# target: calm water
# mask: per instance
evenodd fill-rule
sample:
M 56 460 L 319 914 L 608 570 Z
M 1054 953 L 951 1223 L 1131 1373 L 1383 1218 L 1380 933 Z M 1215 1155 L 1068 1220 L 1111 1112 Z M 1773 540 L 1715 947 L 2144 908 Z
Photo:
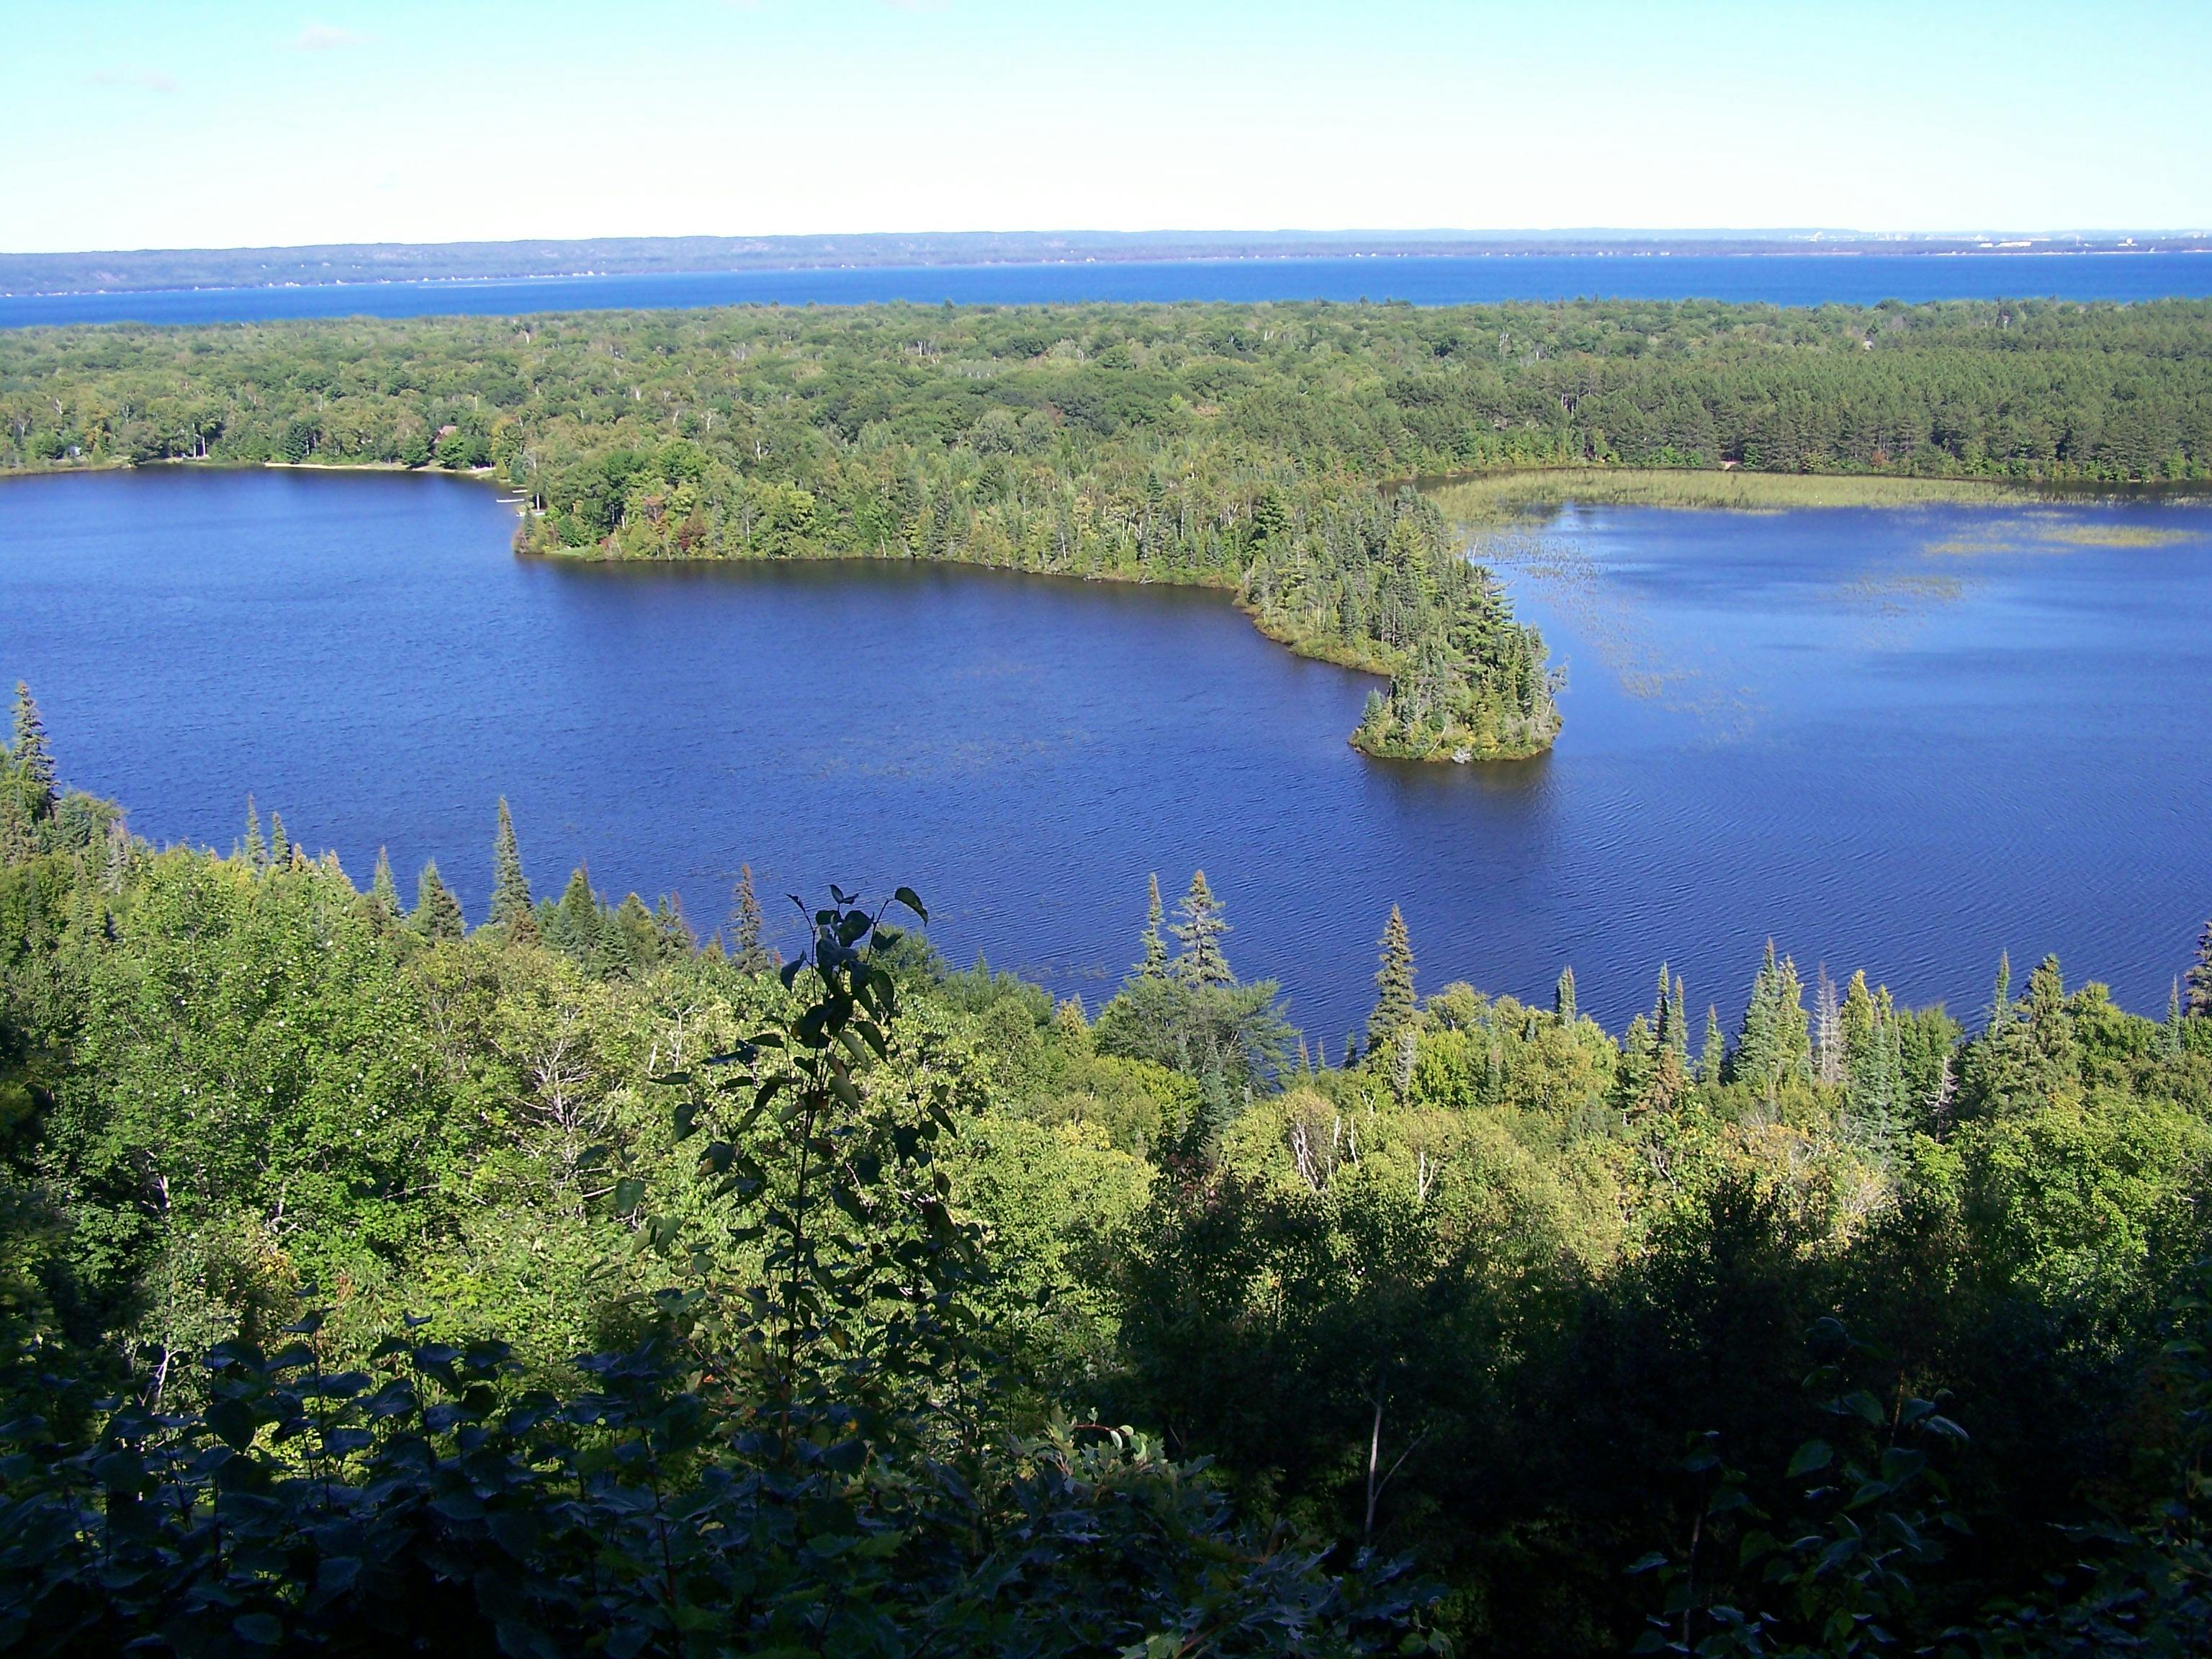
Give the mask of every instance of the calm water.
M 2212 768 L 2201 715 L 2212 685 L 2212 510 L 2185 505 L 1725 515 L 1579 510 L 1519 548 L 1507 579 L 1572 666 L 1565 737 L 1548 760 L 1490 769 L 1381 766 L 1346 746 L 1369 682 L 1267 644 L 1219 597 L 900 565 L 605 568 L 520 562 L 508 553 L 509 513 L 485 487 L 430 476 L 147 471 L 0 483 L 0 678 L 33 683 L 70 779 L 125 800 L 147 836 L 231 845 L 250 790 L 310 848 L 335 847 L 359 880 L 386 844 L 404 883 L 433 855 L 477 915 L 488 896 L 494 799 L 507 794 L 540 891 L 585 860 L 605 889 L 679 890 L 695 921 L 715 924 L 741 860 L 769 893 L 911 882 L 939 910 L 938 942 L 1099 1000 L 1134 954 L 1149 870 L 1174 894 L 1200 864 L 1229 902 L 1234 963 L 1285 981 L 1299 1022 L 1334 1045 L 1370 1001 L 1374 941 L 1391 902 L 1405 905 L 1428 989 L 1453 978 L 1536 996 L 1572 961 L 1588 1006 L 1619 1025 L 1666 957 L 1732 1021 L 1769 933 L 1806 968 L 1864 966 L 1910 998 L 1980 1006 L 2000 947 L 2021 958 L 2051 948 L 2154 1013 L 2212 903 Z
M 0 327 L 122 320 L 182 324 L 363 314 L 389 317 L 743 304 L 836 305 L 889 301 L 1023 304 L 1080 301 L 1399 300 L 1436 305 L 1584 298 L 1704 299 L 1796 306 L 2010 297 L 2120 301 L 2212 296 L 2212 254 L 2137 253 L 2121 255 L 1759 255 L 1698 257 L 1643 255 L 1355 257 L 750 271 L 26 296 L 0 296 Z

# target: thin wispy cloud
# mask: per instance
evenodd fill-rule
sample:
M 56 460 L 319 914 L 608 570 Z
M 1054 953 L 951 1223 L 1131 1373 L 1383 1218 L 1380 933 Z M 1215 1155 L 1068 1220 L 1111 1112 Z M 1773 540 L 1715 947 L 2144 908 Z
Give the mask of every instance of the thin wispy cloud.
M 178 83 L 173 76 L 165 72 L 146 70 L 125 69 L 97 70 L 88 78 L 93 85 L 131 88 L 161 94 L 171 94 L 176 91 Z
M 363 33 L 330 25 L 317 22 L 307 25 L 289 44 L 293 51 L 318 52 L 337 50 L 368 44 L 371 37 Z

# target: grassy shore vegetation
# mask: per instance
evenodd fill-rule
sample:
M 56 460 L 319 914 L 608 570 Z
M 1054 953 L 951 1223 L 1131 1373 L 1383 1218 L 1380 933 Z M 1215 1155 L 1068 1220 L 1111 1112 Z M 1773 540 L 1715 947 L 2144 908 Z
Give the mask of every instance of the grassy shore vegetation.
M 1632 506 L 1695 510 L 1778 511 L 1813 507 L 1910 507 L 1945 502 L 1986 504 L 2037 501 L 2015 484 L 1976 479 L 1905 477 L 1881 474 L 1755 473 L 1741 469 L 1705 470 L 1577 466 L 1516 470 L 1452 480 L 1426 492 L 1451 521 L 1478 526 L 1506 523 L 1536 510 L 1573 503 Z
M 409 906 L 385 864 L 362 888 L 275 817 L 250 814 L 230 854 L 149 847 L 108 804 L 64 787 L 30 698 L 20 697 L 0 794 L 0 1644 L 36 1652 L 1310 1654 L 2186 1654 L 2212 1642 L 2206 1182 L 2212 1175 L 2212 929 L 2161 1020 L 2136 1017 L 2045 960 L 1968 1018 L 1905 1007 L 1862 976 L 1807 983 L 1784 952 L 1747 965 L 1748 997 L 1699 998 L 1660 966 L 1651 1009 L 1615 1034 L 1580 1013 L 1571 972 L 1542 1003 L 1417 982 L 1417 939 L 1382 917 L 1374 1015 L 1343 1050 L 1318 1054 L 1284 1024 L 1275 987 L 1236 975 L 1223 899 L 1198 875 L 1178 905 L 1133 903 L 1129 975 L 1097 1010 L 937 957 L 913 895 L 882 909 L 838 894 L 779 940 L 745 883 L 703 946 L 672 906 L 530 883 L 526 829 L 488 811 L 497 890 L 477 918 L 426 868 Z
M 1805 310 L 1636 301 L 1443 309 L 1337 305 L 813 309 L 21 331 L 0 335 L 0 468 L 46 468 L 171 459 L 489 468 L 532 501 L 524 546 L 591 557 L 921 556 L 1115 579 L 1202 583 L 1233 590 L 1267 633 L 1299 650 L 1382 671 L 1392 684 L 1358 739 L 1376 751 L 1440 758 L 1522 755 L 1547 743 L 1558 723 L 1540 639 L 1516 623 L 1486 576 L 1465 570 L 1455 532 L 1432 506 L 1376 490 L 1387 480 L 1509 468 L 1680 468 L 1702 492 L 1724 462 L 1747 472 L 1952 479 L 2191 479 L 2212 477 L 2212 305 L 2165 301 L 2136 307 L 2029 301 Z

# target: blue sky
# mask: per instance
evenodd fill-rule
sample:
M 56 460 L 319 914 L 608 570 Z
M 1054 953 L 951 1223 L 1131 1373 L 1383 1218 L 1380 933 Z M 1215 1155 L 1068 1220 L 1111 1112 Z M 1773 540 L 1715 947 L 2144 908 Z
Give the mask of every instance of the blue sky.
M 1492 3 L 1382 0 L 1358 3 L 1015 3 L 1013 0 L 544 0 L 521 4 L 0 0 L 0 94 L 12 141 L 0 174 L 0 249 L 23 250 L 591 235 L 991 228 L 1759 227 L 1821 225 L 1895 230 L 2089 228 L 2212 228 L 2212 35 L 2204 0 L 2089 4 Z

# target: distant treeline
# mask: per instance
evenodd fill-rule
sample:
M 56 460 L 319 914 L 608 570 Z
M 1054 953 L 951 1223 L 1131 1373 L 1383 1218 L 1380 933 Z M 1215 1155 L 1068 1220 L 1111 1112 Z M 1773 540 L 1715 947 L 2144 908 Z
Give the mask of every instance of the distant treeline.
M 897 556 L 1234 588 L 1266 630 L 1303 651 L 1391 674 L 1359 737 L 1374 752 L 1437 757 L 1524 754 L 1547 743 L 1557 723 L 1540 639 L 1519 625 L 1432 507 L 1377 486 L 1420 475 L 1564 464 L 2109 482 L 2212 478 L 2212 302 L 2167 301 L 2136 307 L 2030 301 L 1818 309 L 1626 302 L 1445 309 L 1301 305 L 730 311 L 292 324 L 217 329 L 84 328 L 0 336 L 0 466 L 32 468 L 168 459 L 489 468 L 532 499 L 524 545 L 605 557 Z

